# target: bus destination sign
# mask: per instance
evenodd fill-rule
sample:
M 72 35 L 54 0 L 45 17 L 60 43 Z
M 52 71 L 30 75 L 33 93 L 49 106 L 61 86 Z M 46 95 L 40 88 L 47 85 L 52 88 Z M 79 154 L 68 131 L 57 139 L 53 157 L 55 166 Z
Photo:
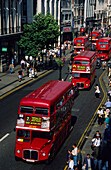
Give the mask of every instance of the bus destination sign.
M 29 116 L 26 116 L 26 120 L 25 124 L 30 125 L 41 125 L 41 117 L 35 117 L 31 116 L 33 117 Z
M 87 67 L 83 66 L 77 66 L 77 70 L 83 71 L 81 70 L 85 71 L 85 68 Z

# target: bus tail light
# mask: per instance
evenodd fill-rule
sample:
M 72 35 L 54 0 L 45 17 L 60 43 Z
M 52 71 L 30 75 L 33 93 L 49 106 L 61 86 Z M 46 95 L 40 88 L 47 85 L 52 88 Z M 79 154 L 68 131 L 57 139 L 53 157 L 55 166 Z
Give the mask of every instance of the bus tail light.
M 48 117 L 42 117 L 41 129 L 42 128 L 49 128 L 49 122 L 50 118 Z

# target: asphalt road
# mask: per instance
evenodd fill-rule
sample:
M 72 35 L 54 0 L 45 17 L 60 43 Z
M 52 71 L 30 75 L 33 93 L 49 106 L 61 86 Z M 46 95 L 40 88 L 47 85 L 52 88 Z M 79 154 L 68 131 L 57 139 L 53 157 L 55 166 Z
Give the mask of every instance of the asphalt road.
M 16 121 L 18 108 L 20 100 L 26 95 L 40 86 L 46 82 L 50 80 L 54 80 L 58 79 L 59 75 L 59 70 L 55 70 L 55 71 L 48 75 L 33 83 L 28 85 L 20 90 L 8 96 L 2 100 L 1 99 L 0 106 L 0 139 L 5 135 L 7 136 L 4 140 L 0 140 L 0 166 L 0 170 L 37 170 L 52 170 L 50 169 L 57 170 L 61 170 L 65 168 L 67 150 L 71 147 L 73 143 L 78 143 L 78 142 L 89 122 L 97 108 L 101 100 L 102 99 L 95 99 L 94 96 L 94 90 L 93 85 L 90 91 L 80 91 L 80 92 L 79 96 L 75 99 L 74 104 L 72 111 L 72 123 L 74 128 L 61 147 L 52 163 L 50 165 L 46 165 L 46 164 L 42 162 L 34 164 L 25 162 L 23 161 L 16 162 L 14 158 L 15 138 L 15 133 L 14 129 L 16 125 Z M 67 64 L 62 70 L 62 78 L 68 80 L 66 81 L 70 81 L 69 77 L 72 76 L 67 73 Z M 97 69 L 96 73 L 97 77 L 95 83 L 98 83 L 99 77 L 101 75 L 102 71 L 101 69 Z M 103 96 L 103 94 L 100 95 Z

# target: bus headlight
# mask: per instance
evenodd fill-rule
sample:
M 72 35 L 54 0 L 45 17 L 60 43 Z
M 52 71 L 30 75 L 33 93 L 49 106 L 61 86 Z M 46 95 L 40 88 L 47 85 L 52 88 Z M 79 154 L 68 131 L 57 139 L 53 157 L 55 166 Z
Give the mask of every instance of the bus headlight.
M 19 142 L 23 142 L 23 139 L 22 138 L 18 138 L 17 141 Z
M 20 150 L 17 150 L 17 153 L 20 153 Z
M 85 85 L 88 86 L 88 84 Z
M 49 122 L 50 118 L 48 117 L 42 117 L 41 129 L 42 128 L 49 128 Z
M 47 154 L 44 153 L 41 155 L 45 156 Z

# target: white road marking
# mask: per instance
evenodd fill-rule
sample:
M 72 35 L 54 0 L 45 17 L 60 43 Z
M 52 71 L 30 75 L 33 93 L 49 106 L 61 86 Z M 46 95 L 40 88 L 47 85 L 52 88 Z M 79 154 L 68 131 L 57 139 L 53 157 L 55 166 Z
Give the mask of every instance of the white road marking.
M 7 134 L 3 136 L 0 140 L 1 143 L 5 138 L 9 136 L 9 133 L 7 133 Z

